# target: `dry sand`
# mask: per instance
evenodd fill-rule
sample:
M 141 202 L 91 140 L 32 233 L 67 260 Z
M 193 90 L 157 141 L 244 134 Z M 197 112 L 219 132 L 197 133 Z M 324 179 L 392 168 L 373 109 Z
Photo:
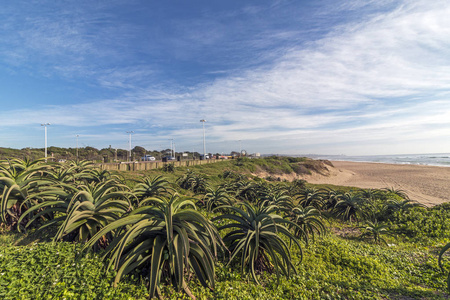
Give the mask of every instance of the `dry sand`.
M 432 206 L 441 203 L 450 201 L 450 167 L 443 167 L 416 165 L 384 164 L 380 163 L 368 163 L 337 161 L 333 161 L 334 168 L 329 168 L 330 174 L 326 175 L 315 174 L 304 178 L 310 183 L 319 184 L 328 184 L 357 187 L 362 188 L 391 188 L 400 189 L 406 192 L 411 199 L 416 200 L 428 206 Z

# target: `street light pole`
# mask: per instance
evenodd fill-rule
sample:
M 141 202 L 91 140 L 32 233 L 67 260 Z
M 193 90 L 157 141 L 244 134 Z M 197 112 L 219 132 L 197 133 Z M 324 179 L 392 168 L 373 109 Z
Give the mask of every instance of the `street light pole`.
M 127 131 L 127 132 L 129 135 L 129 160 L 131 163 L 131 148 L 132 150 L 131 145 L 131 135 L 135 132 L 133 131 Z
M 43 126 L 44 126 L 45 134 L 45 162 L 47 162 L 47 126 L 52 125 L 49 123 L 44 123 L 40 125 Z
M 206 151 L 205 136 L 205 129 L 204 125 L 206 121 L 207 120 L 203 119 L 199 121 L 202 122 L 203 128 L 203 156 L 204 154 L 203 158 L 206 159 Z
M 171 143 L 170 147 L 171 153 L 170 152 L 172 158 L 174 155 L 173 146 L 174 142 L 173 144 L 173 139 L 168 139 L 172 142 Z

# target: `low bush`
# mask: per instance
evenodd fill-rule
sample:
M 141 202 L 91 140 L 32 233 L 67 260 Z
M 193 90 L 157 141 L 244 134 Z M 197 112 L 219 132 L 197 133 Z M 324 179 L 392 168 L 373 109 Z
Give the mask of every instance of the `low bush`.
M 448 205 L 440 205 L 427 209 L 428 208 L 417 207 L 404 211 L 395 211 L 389 221 L 391 229 L 397 232 L 405 235 L 414 241 L 426 244 L 432 239 L 448 239 L 450 236 L 450 209 Z

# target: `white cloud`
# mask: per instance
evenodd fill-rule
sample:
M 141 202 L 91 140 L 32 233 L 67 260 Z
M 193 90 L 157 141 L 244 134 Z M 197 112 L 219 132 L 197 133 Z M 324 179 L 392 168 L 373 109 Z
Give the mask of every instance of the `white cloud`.
M 271 66 L 245 72 L 239 76 L 219 80 L 201 92 L 213 103 L 222 103 L 231 109 L 228 115 L 247 116 L 241 121 L 235 118 L 233 127 L 269 129 L 275 124 L 286 129 L 297 120 L 311 120 L 311 111 L 324 110 L 333 112 L 319 115 L 314 125 L 306 123 L 305 127 L 313 129 L 319 125 L 337 126 L 341 131 L 324 131 L 323 139 L 342 136 L 351 131 L 347 139 L 357 141 L 354 131 L 360 132 L 360 137 L 402 138 L 406 131 L 410 139 L 430 136 L 435 132 L 444 133 L 439 127 L 450 123 L 448 113 L 435 113 L 445 111 L 448 94 L 442 95 L 442 91 L 450 91 L 450 42 L 448 38 L 450 27 L 450 6 L 445 2 L 434 3 L 424 2 L 419 5 L 405 5 L 387 15 L 377 15 L 363 24 L 343 26 L 325 38 L 312 44 L 307 48 L 294 49 Z M 292 119 L 276 111 L 281 107 L 292 110 Z M 392 126 L 404 126 L 414 124 L 416 128 L 409 126 L 409 130 L 392 131 Z M 427 125 L 431 126 L 426 134 L 421 133 L 420 128 Z M 409 106 L 408 115 L 403 114 L 400 108 Z M 248 104 L 249 110 L 232 109 Z M 347 129 L 341 122 L 347 120 L 352 122 Z M 430 111 L 428 115 L 424 114 L 425 107 Z M 367 124 L 378 124 L 368 129 Z M 280 135 L 284 135 L 286 131 L 281 128 Z M 296 133 L 293 129 L 287 135 Z M 358 115 L 359 110 L 365 117 Z M 422 105 L 413 105 L 418 102 Z
M 430 149 L 433 145 L 439 153 L 447 144 L 440 142 L 449 136 L 446 129 L 450 128 L 450 38 L 450 5 L 445 1 L 406 1 L 390 11 L 376 11 L 383 8 L 378 1 L 370 2 L 354 1 L 348 6 L 339 6 L 337 10 L 355 10 L 372 7 L 366 20 L 341 24 L 333 29 L 323 38 L 296 46 L 289 45 L 275 49 L 278 57 L 270 63 L 249 69 L 234 70 L 232 74 L 210 82 L 184 88 L 162 85 L 143 88 L 137 78 L 154 76 L 153 70 L 139 66 L 106 70 L 97 80 L 103 86 L 128 90 L 114 99 L 72 105 L 48 106 L 38 110 L 2 111 L 0 116 L 5 123 L 15 125 L 39 123 L 44 121 L 75 127 L 118 125 L 142 128 L 142 134 L 136 137 L 138 141 L 150 140 L 145 130 L 151 131 L 153 142 L 165 140 L 169 134 L 186 145 L 199 143 L 199 119 L 207 118 L 208 141 L 218 147 L 231 147 L 232 141 L 243 140 L 251 147 L 269 152 L 311 152 L 327 150 L 357 152 L 363 149 L 362 144 L 368 145 L 370 154 L 406 151 L 415 143 L 425 139 Z M 286 29 L 286 31 L 268 31 L 267 36 L 282 40 L 291 37 L 295 40 L 296 30 Z M 192 33 L 186 39 L 203 39 L 205 44 L 213 44 L 222 37 L 211 32 L 199 36 Z M 57 48 L 73 47 L 59 40 L 47 40 Z M 391 9 L 395 1 L 382 2 Z M 74 40 L 79 46 L 84 43 Z M 91 45 L 86 44 L 86 52 Z

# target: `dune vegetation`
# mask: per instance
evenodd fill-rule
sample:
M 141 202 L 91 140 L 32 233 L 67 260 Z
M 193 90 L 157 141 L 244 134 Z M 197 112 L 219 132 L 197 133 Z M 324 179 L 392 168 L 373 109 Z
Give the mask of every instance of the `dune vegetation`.
M 285 181 L 282 175 L 320 173 L 329 162 L 302 158 L 270 157 L 258 159 L 242 158 L 185 168 L 176 168 L 169 164 L 159 170 L 115 173 L 97 169 L 89 161 L 71 161 L 60 163 L 15 158 L 0 161 L 0 299 L 148 299 L 154 297 L 168 299 L 448 299 L 450 290 L 450 203 L 426 208 L 401 191 L 389 187 L 379 190 L 309 184 L 303 180 Z M 270 174 L 264 178 L 256 177 L 258 173 Z

